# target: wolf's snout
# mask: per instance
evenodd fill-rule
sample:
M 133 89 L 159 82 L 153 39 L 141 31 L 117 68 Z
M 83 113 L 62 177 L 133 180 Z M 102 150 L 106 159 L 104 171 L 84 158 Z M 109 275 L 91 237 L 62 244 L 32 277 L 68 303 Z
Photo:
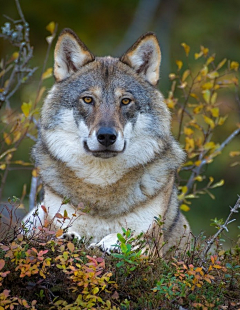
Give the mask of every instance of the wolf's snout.
M 101 127 L 98 131 L 96 135 L 97 135 L 97 138 L 98 142 L 106 147 L 110 146 L 110 145 L 114 144 L 117 138 L 117 133 L 115 129 L 108 127 Z

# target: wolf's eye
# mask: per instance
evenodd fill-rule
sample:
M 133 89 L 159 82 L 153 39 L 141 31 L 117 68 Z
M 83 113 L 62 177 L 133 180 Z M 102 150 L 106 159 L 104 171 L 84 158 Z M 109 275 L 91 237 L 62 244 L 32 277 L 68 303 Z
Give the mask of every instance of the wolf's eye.
M 124 105 L 128 105 L 131 101 L 131 99 L 127 98 L 125 98 L 121 100 L 121 103 Z
M 89 104 L 93 102 L 93 98 L 89 96 L 84 97 L 82 98 L 85 103 Z

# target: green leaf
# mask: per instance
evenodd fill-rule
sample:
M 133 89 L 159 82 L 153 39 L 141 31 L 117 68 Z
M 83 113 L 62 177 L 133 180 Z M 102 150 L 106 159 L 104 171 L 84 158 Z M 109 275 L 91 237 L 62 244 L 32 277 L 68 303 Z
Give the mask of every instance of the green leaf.
M 127 248 L 126 244 L 124 243 L 122 243 L 120 247 L 122 252 L 125 253 L 126 253 L 128 249 Z
M 126 241 L 124 237 L 119 233 L 117 235 L 118 240 L 123 243 L 127 242 Z

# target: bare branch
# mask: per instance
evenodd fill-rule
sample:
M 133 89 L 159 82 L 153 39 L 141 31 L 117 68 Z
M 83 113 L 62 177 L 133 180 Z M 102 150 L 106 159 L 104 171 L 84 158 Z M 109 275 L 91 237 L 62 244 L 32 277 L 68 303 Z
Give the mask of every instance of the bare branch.
M 238 213 L 240 208 L 240 197 L 239 197 L 234 207 L 232 209 L 230 206 L 230 212 L 224 224 L 220 226 L 220 227 L 216 234 L 208 241 L 207 240 L 207 244 L 204 250 L 203 251 L 202 256 L 202 260 L 203 262 L 208 252 L 215 241 L 218 237 L 223 231 L 224 230 L 228 231 L 227 227 L 230 223 L 234 221 L 236 219 L 230 220 L 234 213 Z

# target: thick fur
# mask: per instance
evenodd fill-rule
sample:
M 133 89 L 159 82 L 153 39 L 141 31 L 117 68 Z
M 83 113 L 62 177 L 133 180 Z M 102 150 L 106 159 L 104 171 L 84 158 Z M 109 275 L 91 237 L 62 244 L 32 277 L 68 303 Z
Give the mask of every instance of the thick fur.
M 121 227 L 130 228 L 137 234 L 141 232 L 150 233 L 154 230 L 154 218 L 160 216 L 164 222 L 162 241 L 168 242 L 165 249 L 178 243 L 183 234 L 189 235 L 189 227 L 185 218 L 179 211 L 175 181 L 175 174 L 184 159 L 184 153 L 172 136 L 170 130 L 170 114 L 159 91 L 155 87 L 159 78 L 159 68 L 161 57 L 159 45 L 154 34 L 149 33 L 139 39 L 120 59 L 111 57 L 95 58 L 92 54 L 70 29 L 65 29 L 60 36 L 56 46 L 54 72 L 56 82 L 50 91 L 42 108 L 40 136 L 33 152 L 44 186 L 45 194 L 43 203 L 48 210 L 48 216 L 51 221 L 57 212 L 67 210 L 69 216 L 80 214 L 69 229 L 69 233 L 81 236 L 92 237 L 95 244 L 108 248 L 116 243 L 116 233 L 121 232 Z M 100 141 L 99 129 L 107 129 L 115 133 L 113 144 L 106 145 Z M 81 203 L 89 211 L 83 214 L 77 209 Z M 64 197 L 70 198 L 70 203 L 61 206 Z M 45 214 L 39 207 L 39 216 L 42 222 Z M 130 100 L 129 104 L 123 104 L 124 97 Z M 90 97 L 92 102 L 87 104 L 84 100 Z M 27 217 L 33 216 L 34 210 Z M 59 223 L 55 221 L 56 228 Z

